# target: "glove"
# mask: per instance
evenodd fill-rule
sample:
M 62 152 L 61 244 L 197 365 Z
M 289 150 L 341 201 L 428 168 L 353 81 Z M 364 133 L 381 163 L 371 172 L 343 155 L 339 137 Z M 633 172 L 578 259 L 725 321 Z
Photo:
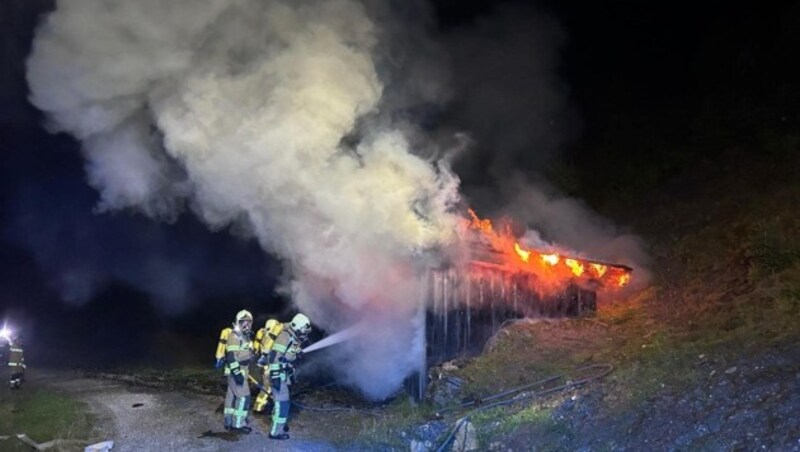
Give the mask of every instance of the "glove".
M 296 352 L 296 360 L 302 360 L 304 357 L 304 352 L 301 350 L 300 350 Z
M 224 365 L 224 359 L 222 358 L 220 358 L 216 360 L 214 366 L 215 369 L 219 369 L 223 367 Z
M 235 382 L 237 386 L 242 386 L 244 383 L 244 377 L 242 373 L 240 372 L 234 372 L 232 373 L 234 381 Z
M 261 367 L 265 367 L 266 366 L 269 364 L 268 360 L 268 356 L 266 354 L 262 354 L 259 358 L 257 362 L 257 366 Z

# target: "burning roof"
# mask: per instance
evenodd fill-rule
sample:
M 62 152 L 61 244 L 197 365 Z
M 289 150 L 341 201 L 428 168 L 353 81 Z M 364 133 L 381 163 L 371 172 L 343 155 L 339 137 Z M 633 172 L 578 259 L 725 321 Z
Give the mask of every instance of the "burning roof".
M 462 234 L 470 244 L 470 264 L 477 267 L 487 267 L 503 271 L 533 273 L 545 291 L 548 287 L 559 288 L 571 283 L 585 283 L 601 289 L 617 289 L 625 286 L 630 282 L 633 269 L 627 266 L 573 256 L 570 252 L 555 249 L 545 250 L 530 249 L 522 245 L 512 233 L 510 227 L 504 227 L 499 230 L 487 219 L 481 219 L 473 210 L 468 209 L 470 218 L 464 220 Z

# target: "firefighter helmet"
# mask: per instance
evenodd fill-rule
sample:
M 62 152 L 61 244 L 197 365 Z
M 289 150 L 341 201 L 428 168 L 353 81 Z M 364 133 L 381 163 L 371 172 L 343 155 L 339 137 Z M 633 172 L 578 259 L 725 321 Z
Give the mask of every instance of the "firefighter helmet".
M 310 332 L 311 328 L 311 324 L 309 318 L 301 313 L 297 313 L 294 317 L 290 323 L 291 328 L 298 334 L 302 336 L 306 335 Z
M 240 310 L 236 315 L 236 319 L 235 326 L 242 331 L 247 332 L 251 330 L 253 320 L 253 316 L 249 311 L 245 310 Z

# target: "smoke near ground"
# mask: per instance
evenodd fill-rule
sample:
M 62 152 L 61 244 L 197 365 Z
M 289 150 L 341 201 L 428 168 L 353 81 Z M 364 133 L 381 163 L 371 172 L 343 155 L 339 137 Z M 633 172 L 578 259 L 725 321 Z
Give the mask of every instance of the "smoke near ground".
M 67 132 L 82 141 L 88 182 L 100 193 L 99 211 L 134 210 L 158 220 L 175 221 L 183 212 L 191 212 L 213 230 L 232 228 L 283 260 L 288 275 L 282 289 L 317 325 L 331 332 L 365 320 L 372 325 L 363 339 L 337 345 L 337 373 L 375 400 L 390 395 L 417 364 L 420 348 L 415 321 L 420 294 L 418 271 L 429 253 L 453 242 L 458 218 L 452 208 L 460 202 L 459 179 L 449 168 L 456 149 L 464 176 L 471 177 L 488 167 L 498 185 L 506 168 L 519 168 L 521 161 L 536 166 L 546 158 L 530 158 L 529 152 L 551 153 L 562 141 L 568 107 L 554 70 L 555 49 L 564 38 L 551 21 L 527 10 L 525 17 L 507 9 L 473 27 L 442 35 L 429 32 L 429 12 L 415 3 L 290 0 L 137 0 L 62 0 L 39 27 L 27 68 L 32 103 L 47 114 L 50 130 Z M 498 189 L 497 205 L 522 197 Z M 497 49 L 510 42 L 522 43 L 488 62 Z M 519 208 L 537 209 L 536 202 Z
M 375 323 L 376 337 L 365 339 L 353 353 L 347 376 L 371 397 L 385 397 L 400 384 L 409 366 L 402 358 L 389 360 L 377 358 L 408 356 L 408 343 L 387 331 L 410 330 L 410 317 L 418 298 L 413 256 L 452 240 L 456 217 L 447 210 L 456 199 L 457 180 L 443 164 L 421 160 L 410 152 L 407 137 L 388 126 L 359 132 L 362 138 L 351 147 L 341 142 L 357 128 L 357 121 L 378 107 L 383 89 L 373 57 L 378 31 L 361 4 L 353 1 L 220 1 L 130 2 L 95 0 L 62 1 L 39 29 L 28 67 L 31 101 L 50 116 L 52 130 L 67 131 L 83 141 L 89 182 L 101 193 L 100 210 L 137 209 L 152 217 L 170 220 L 188 208 L 215 230 L 233 226 L 255 237 L 264 249 L 285 259 L 291 281 L 287 286 L 295 303 L 322 327 L 334 330 L 365 316 Z

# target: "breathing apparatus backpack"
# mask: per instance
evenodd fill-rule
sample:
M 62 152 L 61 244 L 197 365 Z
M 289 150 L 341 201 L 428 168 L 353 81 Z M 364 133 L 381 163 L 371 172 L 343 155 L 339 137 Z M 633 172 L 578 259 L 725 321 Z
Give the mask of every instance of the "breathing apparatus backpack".
M 275 341 L 284 329 L 284 324 L 274 319 L 271 319 L 267 321 L 264 329 L 259 330 L 261 337 L 256 336 L 256 340 L 260 347 L 260 351 L 262 354 L 266 354 L 270 352 Z
M 228 337 L 229 337 L 233 330 L 229 327 L 222 329 L 220 335 L 220 336 L 215 355 L 215 359 L 218 360 L 225 358 L 225 351 Z

